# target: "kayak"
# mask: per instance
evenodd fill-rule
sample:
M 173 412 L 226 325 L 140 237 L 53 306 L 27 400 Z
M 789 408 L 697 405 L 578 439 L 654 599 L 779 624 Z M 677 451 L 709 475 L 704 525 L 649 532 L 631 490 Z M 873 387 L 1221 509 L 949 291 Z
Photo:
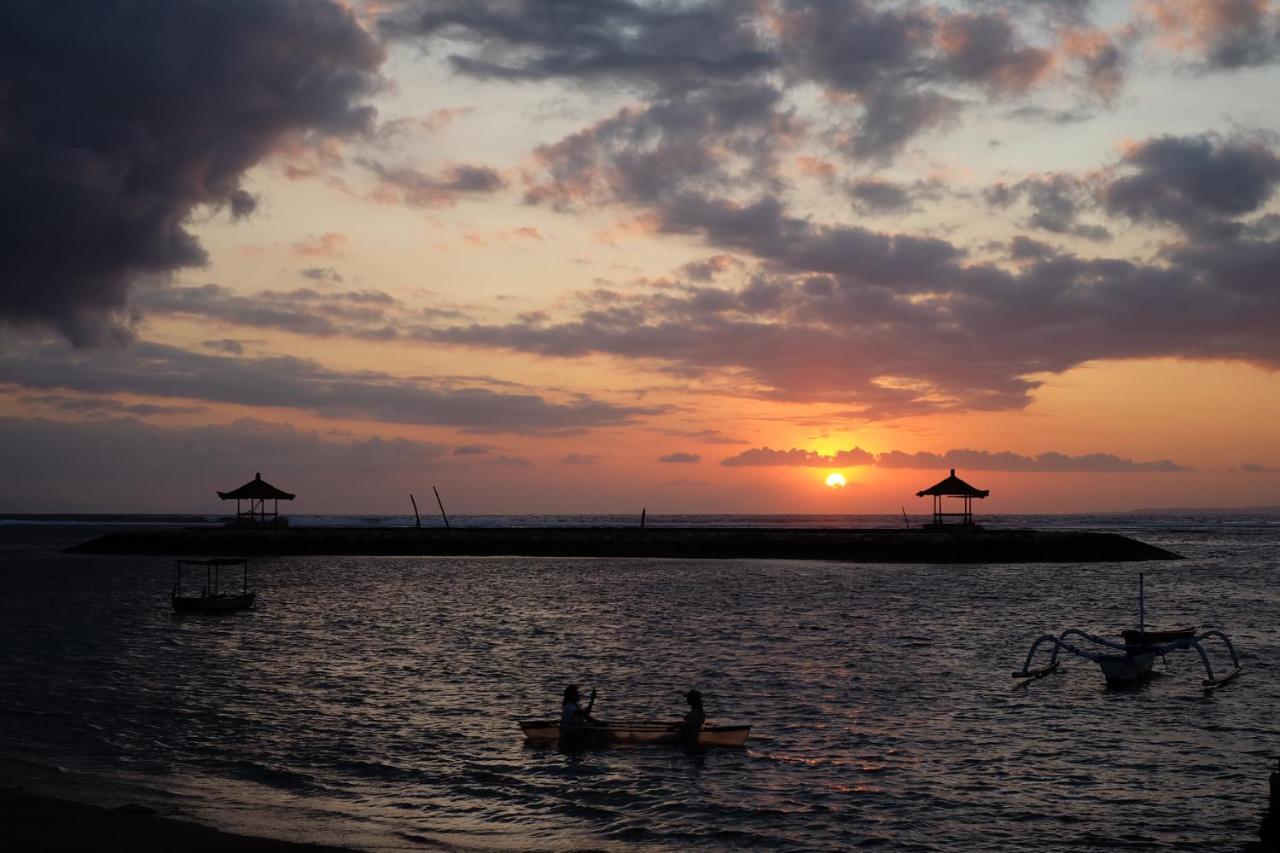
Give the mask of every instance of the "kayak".
M 562 731 L 559 722 L 554 720 L 519 721 L 519 724 L 527 740 L 534 743 L 558 742 L 562 739 L 593 743 L 648 745 L 683 745 L 685 741 L 679 722 L 604 722 L 592 725 L 575 726 Z M 727 725 L 723 726 L 705 726 L 697 731 L 697 747 L 721 746 L 730 747 L 742 747 L 748 738 L 751 726 L 746 725 Z

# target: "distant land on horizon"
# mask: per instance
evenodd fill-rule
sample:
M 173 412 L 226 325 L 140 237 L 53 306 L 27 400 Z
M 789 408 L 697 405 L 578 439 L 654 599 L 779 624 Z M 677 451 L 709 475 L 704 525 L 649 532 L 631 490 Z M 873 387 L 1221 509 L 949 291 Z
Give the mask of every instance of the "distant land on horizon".
M 1207 514 L 1230 515 L 1280 515 L 1280 505 L 1262 505 L 1258 506 L 1232 507 L 1169 507 L 1141 508 L 1130 510 L 1128 514 L 1167 515 L 1202 515 Z

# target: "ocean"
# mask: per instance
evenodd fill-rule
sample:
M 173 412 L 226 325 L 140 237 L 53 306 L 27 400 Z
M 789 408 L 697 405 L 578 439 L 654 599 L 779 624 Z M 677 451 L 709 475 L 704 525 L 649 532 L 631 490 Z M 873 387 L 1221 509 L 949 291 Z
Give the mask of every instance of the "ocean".
M 1235 850 L 1256 836 L 1280 742 L 1280 518 L 1205 514 L 984 518 L 990 526 L 1071 527 L 1120 532 L 1182 554 L 1184 561 L 1124 564 L 890 565 L 765 560 L 299 557 L 254 560 L 255 611 L 222 617 L 174 616 L 168 604 L 174 565 L 166 558 L 67 555 L 60 549 L 118 525 L 216 523 L 218 517 L 56 516 L 0 518 L 0 782 L 105 805 L 136 802 L 230 830 L 377 850 L 723 849 L 949 851 Z M 1202 664 L 1193 652 L 1174 653 L 1152 681 L 1137 691 L 1108 690 L 1095 664 L 1066 658 L 1062 672 L 1023 686 L 1010 677 L 1038 635 L 1074 627 L 1108 636 L 1137 623 L 1138 572 L 1144 573 L 1148 625 L 1217 627 L 1233 638 L 1245 671 L 1212 695 L 1201 691 Z M 676 748 L 614 748 L 575 753 L 524 744 L 516 720 L 556 716 L 564 685 L 598 689 L 598 718 L 675 718 L 684 712 L 679 690 L 701 689 L 711 722 L 752 724 L 748 748 L 689 753 Z M 698 516 L 647 519 L 653 525 L 897 526 L 902 517 Z M 631 517 L 495 517 L 450 519 L 467 525 L 636 523 Z M 294 524 L 403 525 L 408 518 L 294 517 Z

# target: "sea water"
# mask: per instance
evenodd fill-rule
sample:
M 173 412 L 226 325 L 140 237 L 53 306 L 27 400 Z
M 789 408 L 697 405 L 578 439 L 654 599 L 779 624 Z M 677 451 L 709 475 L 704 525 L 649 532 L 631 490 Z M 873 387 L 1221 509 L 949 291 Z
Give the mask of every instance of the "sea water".
M 0 526 L 0 781 L 108 805 L 136 801 L 228 829 L 377 850 L 729 849 L 963 851 L 1230 850 L 1255 837 L 1280 739 L 1280 527 L 1274 518 L 1096 517 L 995 522 L 1117 530 L 1187 556 L 1176 562 L 1006 565 L 887 565 L 765 560 L 299 557 L 254 560 L 255 611 L 222 617 L 174 616 L 168 604 L 174 565 L 164 558 L 66 555 L 60 549 L 110 525 L 146 519 L 26 519 Z M 1062 672 L 1022 687 L 1012 677 L 1037 635 L 1073 627 L 1110 636 L 1136 623 L 1138 572 L 1144 572 L 1149 625 L 1219 627 L 1235 641 L 1245 673 L 1212 695 L 1201 691 L 1202 666 L 1195 652 L 1175 653 L 1138 692 L 1109 691 L 1095 664 L 1067 658 Z M 516 720 L 556 716 L 565 683 L 597 689 L 596 717 L 674 719 L 684 712 L 680 690 L 701 689 L 711 722 L 752 724 L 747 749 L 615 748 L 576 753 L 524 744 Z M 891 520 L 776 517 L 650 520 L 660 523 L 889 524 Z M 546 523 L 545 519 L 498 519 L 459 523 Z

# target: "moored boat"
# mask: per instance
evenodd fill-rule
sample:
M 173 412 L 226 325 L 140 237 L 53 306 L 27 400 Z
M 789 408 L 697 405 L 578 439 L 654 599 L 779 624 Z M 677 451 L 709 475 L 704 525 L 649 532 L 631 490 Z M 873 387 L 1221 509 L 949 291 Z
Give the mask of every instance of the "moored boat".
M 204 560 L 176 560 L 176 575 L 171 597 L 171 605 L 176 612 L 193 613 L 224 613 L 253 608 L 257 592 L 248 588 L 248 560 L 235 558 L 216 558 Z M 198 595 L 182 595 L 183 567 L 203 567 L 206 572 L 205 584 Z M 222 567 L 237 566 L 242 567 L 242 588 L 240 592 L 222 592 L 220 574 Z
M 605 722 L 562 729 L 557 720 L 518 721 L 527 741 L 535 743 L 552 743 L 565 739 L 589 743 L 645 745 L 685 745 L 686 741 L 680 722 Z M 696 745 L 700 747 L 743 747 L 748 739 L 751 727 L 747 725 L 723 725 L 719 726 L 705 726 L 698 730 Z
M 251 609 L 254 604 L 256 593 L 250 592 L 245 594 L 206 596 L 171 596 L 171 602 L 175 611 L 181 612 L 224 613 L 244 609 Z

